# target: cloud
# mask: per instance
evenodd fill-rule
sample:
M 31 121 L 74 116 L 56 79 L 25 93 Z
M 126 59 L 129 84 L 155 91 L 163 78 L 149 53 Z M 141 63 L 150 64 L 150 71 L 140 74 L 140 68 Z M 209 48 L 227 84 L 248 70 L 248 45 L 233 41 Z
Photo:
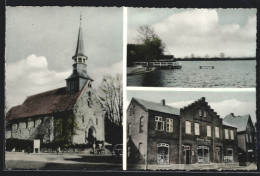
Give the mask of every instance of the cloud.
M 250 56 L 255 56 L 256 52 L 256 15 L 251 16 L 247 19 L 247 23 L 243 26 L 233 23 L 221 25 L 219 21 L 219 17 L 217 11 L 213 9 L 196 9 L 192 10 L 176 13 L 161 21 L 152 25 L 155 31 L 162 39 L 166 44 L 168 52 L 173 55 L 177 57 L 181 57 L 190 56 L 192 52 L 197 56 L 204 56 L 207 54 L 211 56 L 218 56 L 222 52 L 227 56 L 233 57 Z M 136 29 L 129 29 L 128 35 L 129 43 L 135 42 L 135 38 L 138 34 L 137 35 Z
M 25 99 L 28 96 L 45 91 L 65 86 L 65 79 L 71 74 L 71 70 L 63 72 L 59 72 L 53 71 L 48 69 L 48 65 L 47 60 L 44 56 L 37 56 L 33 54 L 24 59 L 20 60 L 21 61 L 6 64 L 6 92 L 7 108 L 11 108 L 11 107 L 22 103 Z
M 24 59 L 20 60 L 21 61 L 6 64 L 6 96 L 7 104 L 8 108 L 21 104 L 26 98 L 28 96 L 42 92 L 65 86 L 66 84 L 65 80 L 72 72 L 72 65 L 69 71 L 60 72 L 49 70 L 48 65 L 47 59 L 43 56 L 37 56 L 33 54 Z M 94 83 L 93 85 L 96 89 L 101 83 L 102 79 L 104 75 L 109 75 L 113 76 L 119 73 L 122 73 L 122 61 L 114 64 L 110 66 L 97 68 L 94 72 L 88 73 L 93 80 L 94 78 Z

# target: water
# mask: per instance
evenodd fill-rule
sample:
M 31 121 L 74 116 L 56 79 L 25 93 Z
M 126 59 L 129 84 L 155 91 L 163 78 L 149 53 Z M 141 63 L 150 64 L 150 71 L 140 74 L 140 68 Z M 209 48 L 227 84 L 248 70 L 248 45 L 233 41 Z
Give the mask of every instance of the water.
M 239 88 L 246 87 L 256 87 L 256 60 L 245 60 L 243 61 L 185 61 L 181 62 L 183 68 L 179 69 L 159 69 L 153 72 L 130 76 L 127 77 L 127 86 L 138 86 L 161 87 L 223 87 L 235 87 Z M 206 65 L 210 65 L 215 67 L 215 69 L 200 69 L 199 66 L 204 66 Z

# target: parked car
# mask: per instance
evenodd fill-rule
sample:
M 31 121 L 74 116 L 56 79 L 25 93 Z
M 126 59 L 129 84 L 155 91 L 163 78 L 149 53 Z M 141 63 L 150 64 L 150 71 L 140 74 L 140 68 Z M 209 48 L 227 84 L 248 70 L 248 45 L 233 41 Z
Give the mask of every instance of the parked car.
M 123 152 L 123 145 L 121 144 L 117 144 L 115 145 L 113 150 L 116 156 L 122 156 Z

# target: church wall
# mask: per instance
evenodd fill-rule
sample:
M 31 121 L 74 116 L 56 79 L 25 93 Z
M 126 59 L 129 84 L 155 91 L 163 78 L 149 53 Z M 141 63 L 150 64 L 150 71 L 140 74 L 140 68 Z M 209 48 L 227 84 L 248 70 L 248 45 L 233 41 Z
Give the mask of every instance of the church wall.
M 74 111 L 76 118 L 77 129 L 75 129 L 75 133 L 76 133 L 73 137 L 73 143 L 77 144 L 81 144 L 86 143 L 86 136 L 87 138 L 89 128 L 94 129 L 94 138 L 95 136 L 97 140 L 103 140 L 103 142 L 105 138 L 104 123 L 104 113 L 100 104 L 96 96 L 92 87 L 87 85 L 86 86 L 80 96 L 75 106 L 74 107 Z
M 41 139 L 44 143 L 53 141 L 54 139 L 54 134 L 53 136 L 54 130 L 54 124 L 53 117 L 51 116 L 45 116 L 43 117 L 33 117 L 29 118 L 21 119 L 11 122 L 10 129 L 8 132 L 7 130 L 8 136 L 5 137 L 7 138 L 26 139 L 26 140 Z

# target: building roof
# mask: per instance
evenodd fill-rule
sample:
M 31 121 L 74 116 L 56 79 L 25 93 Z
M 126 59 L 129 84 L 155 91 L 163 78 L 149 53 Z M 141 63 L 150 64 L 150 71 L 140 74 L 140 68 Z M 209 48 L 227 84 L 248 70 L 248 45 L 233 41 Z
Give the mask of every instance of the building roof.
M 164 106 L 160 103 L 157 103 L 141 99 L 137 98 L 133 98 L 131 99 L 136 101 L 141 105 L 147 110 L 152 110 L 161 112 L 170 114 L 179 115 L 180 115 L 180 109 L 178 108 L 173 107 L 165 105 Z
M 224 121 L 222 121 L 222 123 L 223 125 L 235 128 L 237 128 L 237 127 L 231 124 Z
M 74 106 L 81 92 L 82 91 L 75 93 L 70 94 L 66 93 L 66 87 L 56 89 L 45 92 L 30 96 L 23 102 L 23 104 L 16 106 L 10 109 L 6 115 L 6 118 L 8 121 L 21 118 L 27 117 L 31 117 L 39 115 L 51 114 L 52 113 L 59 112 L 72 109 Z
M 234 116 L 233 112 L 232 114 L 231 112 L 230 114 L 226 116 L 223 120 L 223 124 L 225 122 L 230 124 L 236 127 L 237 127 L 237 132 L 245 131 L 248 123 L 248 121 L 250 117 L 250 115 L 249 114 L 241 116 Z
M 85 56 L 84 53 L 84 49 L 83 36 L 81 27 L 80 25 L 79 30 L 78 37 L 76 51 L 74 57 L 79 56 Z

